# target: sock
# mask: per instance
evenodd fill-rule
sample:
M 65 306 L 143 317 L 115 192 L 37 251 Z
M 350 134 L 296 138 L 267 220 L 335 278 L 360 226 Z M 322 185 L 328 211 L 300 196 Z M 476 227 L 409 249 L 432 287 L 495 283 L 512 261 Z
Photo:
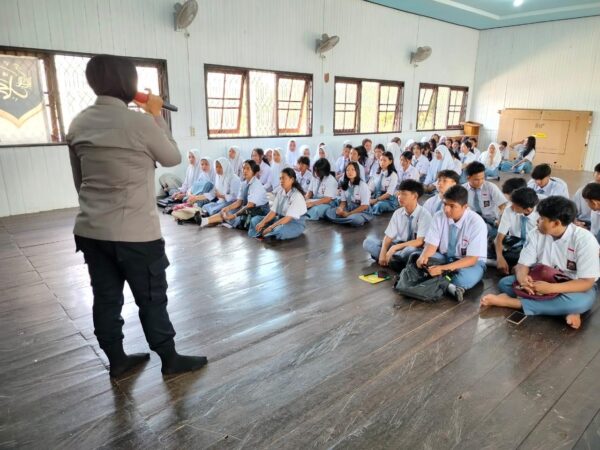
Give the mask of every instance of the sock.
M 175 374 L 187 372 L 199 369 L 205 366 L 209 360 L 204 356 L 187 356 L 178 354 L 175 349 L 174 344 L 169 344 L 157 350 L 162 362 L 161 372 L 164 374 Z
M 448 293 L 455 297 L 456 294 L 456 286 L 454 284 L 450 283 L 447 288 Z
M 139 353 L 127 355 L 124 351 L 121 342 L 105 349 L 103 349 L 108 357 L 110 366 L 109 373 L 111 377 L 117 377 L 125 373 L 144 362 L 149 360 L 150 356 L 148 353 Z

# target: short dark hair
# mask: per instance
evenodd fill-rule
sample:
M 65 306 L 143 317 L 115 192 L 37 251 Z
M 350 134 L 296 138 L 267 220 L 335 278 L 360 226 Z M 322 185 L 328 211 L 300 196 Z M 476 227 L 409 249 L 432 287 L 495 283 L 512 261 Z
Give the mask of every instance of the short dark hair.
M 478 141 L 476 137 L 470 137 L 469 140 L 473 142 L 477 143 Z
M 502 186 L 502 192 L 509 195 L 514 191 L 518 189 L 526 187 L 527 183 L 524 178 L 516 177 L 507 179 Z
M 465 145 L 470 151 L 472 147 L 472 143 L 468 140 L 464 140 L 461 144 L 461 145 Z
M 401 157 L 403 157 L 409 161 L 411 161 L 414 155 L 411 151 L 404 151 L 401 155 Z
M 524 209 L 533 208 L 539 203 L 539 199 L 535 191 L 531 188 L 526 187 L 522 187 L 513 191 L 511 195 L 511 202 Z
M 419 199 L 424 193 L 424 188 L 422 183 L 412 179 L 408 179 L 401 182 L 398 189 L 400 191 L 406 191 L 411 192 L 416 194 Z
M 550 196 L 540 201 L 537 207 L 537 210 L 540 216 L 552 220 L 558 220 L 564 226 L 571 224 L 577 216 L 577 209 L 574 202 L 562 196 Z
M 531 178 L 535 180 L 540 180 L 547 177 L 551 175 L 551 169 L 550 165 L 549 165 L 545 163 L 538 165 L 534 167 L 531 173 Z
M 594 168 L 594 172 L 600 172 L 600 163 L 596 164 Z
M 258 174 L 256 173 L 260 172 L 260 167 L 254 160 L 250 159 L 246 160 L 245 160 L 243 164 L 245 164 L 249 165 L 250 168 L 253 173 L 254 174 Z
M 444 195 L 444 199 L 458 204 L 463 206 L 468 204 L 468 193 L 467 189 L 460 185 L 454 185 L 447 190 Z
M 313 167 L 313 173 L 318 177 L 316 178 L 322 179 L 326 177 L 331 174 L 331 166 L 329 161 L 325 158 L 319 158 L 315 163 Z
M 453 170 L 446 169 L 448 170 L 443 170 L 438 172 L 437 175 L 437 179 L 444 178 L 451 179 L 455 181 L 455 185 L 460 183 L 460 176 Z
M 397 136 L 396 136 L 392 138 L 391 142 L 394 142 L 400 144 L 401 142 L 401 138 Z
M 472 162 L 466 166 L 465 170 L 467 177 L 469 177 L 476 174 L 483 173 L 485 172 L 485 168 L 484 164 L 478 161 L 473 161 L 475 162 Z
M 382 149 L 380 150 L 384 151 L 386 150 L 384 145 L 380 143 L 376 145 L 374 149 Z
M 501 145 L 505 147 L 509 146 L 508 145 L 507 141 L 501 141 L 500 144 Z
M 353 147 L 354 146 L 350 143 L 346 143 L 344 146 L 344 149 L 349 148 L 347 149 L 352 149 Z
M 582 197 L 587 200 L 600 200 L 600 183 L 597 183 L 593 182 L 588 184 L 583 188 L 582 193 Z
M 372 140 L 370 138 L 366 138 L 362 140 L 362 145 L 364 146 L 367 142 L 371 142 L 372 144 Z
M 310 158 L 306 156 L 300 156 L 297 161 L 298 164 L 304 164 L 308 166 L 310 166 Z

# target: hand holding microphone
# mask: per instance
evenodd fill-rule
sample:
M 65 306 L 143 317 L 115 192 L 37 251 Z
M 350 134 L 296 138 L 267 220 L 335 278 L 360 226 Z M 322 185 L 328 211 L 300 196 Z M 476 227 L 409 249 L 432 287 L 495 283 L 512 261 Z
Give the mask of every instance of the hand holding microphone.
M 153 95 L 150 89 L 146 89 L 147 93 L 137 92 L 134 98 L 134 103 L 139 107 L 150 114 L 154 116 L 159 116 L 162 108 L 172 111 L 178 111 L 177 107 L 166 102 L 159 96 Z

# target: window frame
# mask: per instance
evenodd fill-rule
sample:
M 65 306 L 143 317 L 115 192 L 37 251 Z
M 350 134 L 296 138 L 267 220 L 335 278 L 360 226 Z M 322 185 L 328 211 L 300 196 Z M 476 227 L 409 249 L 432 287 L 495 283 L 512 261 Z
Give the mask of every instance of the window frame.
M 42 59 L 44 63 L 44 69 L 47 82 L 48 92 L 44 92 L 48 97 L 48 105 L 44 104 L 50 111 L 51 122 L 50 127 L 53 139 L 57 141 L 42 143 L 0 144 L 0 148 L 34 147 L 49 146 L 67 146 L 66 137 L 67 131 L 64 126 L 60 105 L 61 101 L 54 56 L 59 55 L 81 57 L 93 57 L 100 53 L 94 53 L 54 50 L 0 45 L 0 54 L 12 56 L 30 56 Z M 153 67 L 158 70 L 159 85 L 164 98 L 169 98 L 167 61 L 163 59 L 136 57 L 128 57 L 136 66 Z M 161 114 L 171 129 L 171 116 L 168 110 L 163 109 Z
M 386 80 L 340 76 L 335 76 L 334 81 L 333 130 L 333 135 L 350 135 L 381 134 L 402 133 L 403 104 L 405 83 L 401 81 Z M 357 84 L 357 98 L 355 110 L 355 128 L 351 130 L 349 129 L 336 130 L 335 125 L 335 119 L 337 100 L 337 91 L 336 86 L 338 82 L 348 84 Z M 378 83 L 377 104 L 376 123 L 377 131 L 369 132 L 364 132 L 360 131 L 360 115 L 362 103 L 362 82 Z M 379 118 L 381 113 L 387 111 L 381 111 L 381 90 L 382 86 L 393 87 L 398 87 L 398 93 L 395 111 L 394 112 L 394 125 L 398 125 L 398 130 L 386 131 L 379 131 Z
M 469 87 L 444 84 L 420 83 L 417 98 L 417 107 L 416 114 L 415 129 L 417 132 L 426 131 L 434 131 L 459 130 L 463 128 L 462 122 L 465 122 L 468 100 Z M 422 89 L 433 89 L 432 99 L 435 95 L 436 103 L 433 112 L 433 128 L 419 128 L 419 121 L 420 95 Z M 449 95 L 448 106 L 446 109 L 446 118 L 445 122 L 446 128 L 435 128 L 438 96 L 438 90 L 440 87 L 449 88 L 450 92 Z M 451 107 L 450 98 L 453 90 L 463 92 L 463 96 L 461 108 L 459 115 L 459 124 L 451 126 L 447 125 Z
M 214 64 L 204 63 L 204 100 L 205 106 L 207 139 L 211 140 L 234 139 L 280 138 L 285 138 L 312 137 L 313 129 L 313 115 L 312 111 L 313 101 L 313 85 L 314 79 L 313 74 L 285 71 L 262 69 Z M 207 84 L 209 72 L 244 73 L 245 75 L 241 81 L 246 85 L 242 85 L 242 93 L 246 88 L 247 96 L 246 106 L 247 122 L 247 136 L 220 136 L 217 134 L 232 134 L 226 131 L 224 132 L 216 132 L 217 136 L 211 136 L 211 131 L 209 128 L 209 113 Z M 251 135 L 251 124 L 252 118 L 250 112 L 250 72 L 259 72 L 275 74 L 275 107 L 273 113 L 275 116 L 275 129 L 277 134 L 273 135 Z M 301 79 L 307 81 L 305 88 L 305 97 L 303 95 L 302 110 L 304 106 L 304 98 L 306 98 L 308 115 L 307 120 L 307 134 L 278 134 L 286 131 L 279 126 L 279 78 Z M 238 132 L 239 134 L 241 125 L 243 102 L 243 97 L 240 106 L 240 115 L 238 118 Z M 299 124 L 302 122 L 302 117 L 300 117 Z

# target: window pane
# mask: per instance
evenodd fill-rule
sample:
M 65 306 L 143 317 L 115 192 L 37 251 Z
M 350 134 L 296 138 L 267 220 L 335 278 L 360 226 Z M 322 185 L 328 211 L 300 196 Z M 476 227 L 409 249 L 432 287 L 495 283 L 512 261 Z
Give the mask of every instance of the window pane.
M 221 73 L 209 72 L 207 75 L 206 89 L 208 98 L 223 98 L 223 93 L 225 74 Z
M 450 93 L 450 89 L 447 87 L 439 87 L 438 90 L 434 128 L 438 130 L 442 130 L 447 128 L 447 117 L 449 101 Z
M 225 98 L 233 98 L 240 99 L 240 94 L 242 79 L 242 75 L 238 74 L 227 74 L 225 78 Z
M 340 112 L 336 112 L 335 114 L 334 123 L 334 129 L 339 130 L 343 129 L 344 123 L 344 113 Z
M 251 136 L 269 136 L 276 135 L 275 112 L 275 89 L 276 75 L 273 73 L 265 72 L 251 71 L 249 74 L 250 96 L 250 112 Z
M 351 112 L 353 113 L 345 113 L 344 121 L 344 125 L 343 128 L 347 130 L 353 130 L 355 126 L 355 113 Z
M 371 133 L 377 131 L 377 119 L 378 109 L 379 83 L 373 82 L 362 82 L 361 91 L 360 133 Z

